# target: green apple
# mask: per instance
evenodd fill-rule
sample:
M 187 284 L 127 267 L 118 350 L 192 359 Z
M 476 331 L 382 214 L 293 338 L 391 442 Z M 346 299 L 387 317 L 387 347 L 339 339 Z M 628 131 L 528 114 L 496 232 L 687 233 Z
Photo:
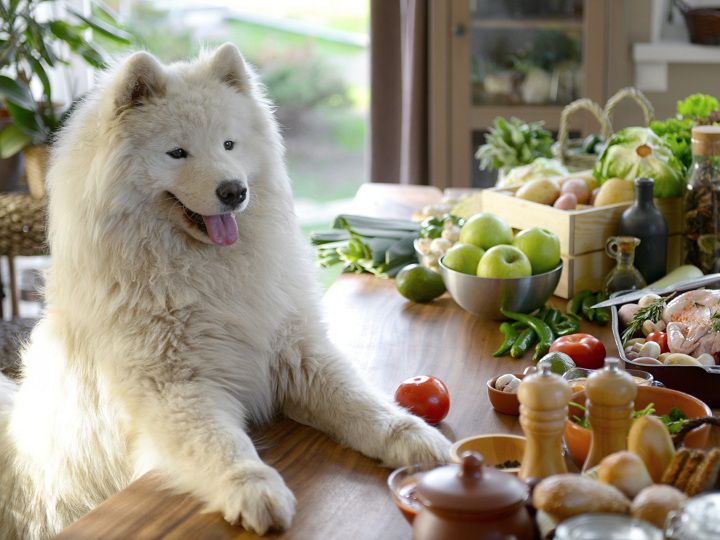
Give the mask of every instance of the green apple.
M 558 236 L 548 230 L 537 227 L 531 227 L 520 232 L 514 239 L 512 244 L 523 252 L 530 261 L 533 274 L 538 274 L 550 271 L 558 265 L 561 259 L 560 242 Z
M 477 276 L 487 278 L 516 278 L 527 277 L 531 275 L 532 271 L 530 262 L 524 253 L 517 248 L 509 245 L 498 245 L 489 249 L 481 259 L 477 269 Z
M 513 237 L 512 228 L 499 217 L 489 213 L 479 213 L 470 218 L 461 229 L 458 242 L 472 244 L 485 250 L 497 245 L 506 244 L 512 244 Z
M 457 243 L 446 252 L 442 260 L 444 265 L 453 270 L 467 274 L 476 275 L 478 264 L 485 251 L 477 246 L 471 244 Z

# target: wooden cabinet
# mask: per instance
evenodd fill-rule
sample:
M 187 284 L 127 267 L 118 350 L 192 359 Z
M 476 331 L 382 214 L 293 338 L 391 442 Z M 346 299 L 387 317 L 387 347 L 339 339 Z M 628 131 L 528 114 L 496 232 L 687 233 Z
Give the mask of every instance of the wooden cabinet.
M 605 0 L 431 0 L 429 21 L 430 57 L 430 167 L 431 183 L 439 187 L 486 187 L 494 183 L 494 175 L 480 172 L 473 153 L 484 140 L 483 134 L 497 116 L 508 117 L 515 116 L 526 121 L 543 121 L 548 129 L 557 131 L 561 111 L 566 104 L 579 97 L 588 97 L 603 105 L 606 98 L 608 4 Z M 577 115 L 571 126 L 581 132 L 597 130 L 596 122 L 589 116 Z

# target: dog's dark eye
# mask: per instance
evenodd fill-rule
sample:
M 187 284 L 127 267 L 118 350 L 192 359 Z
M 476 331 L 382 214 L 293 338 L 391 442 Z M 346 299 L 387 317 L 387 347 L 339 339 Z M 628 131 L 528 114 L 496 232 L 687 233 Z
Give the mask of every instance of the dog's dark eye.
M 224 144 L 224 148 L 229 151 L 233 149 L 234 147 L 234 141 L 230 140 L 226 140 L 223 144 Z
M 188 152 L 182 148 L 176 148 L 176 149 L 166 152 L 166 154 L 174 159 L 180 159 L 187 158 L 188 156 Z

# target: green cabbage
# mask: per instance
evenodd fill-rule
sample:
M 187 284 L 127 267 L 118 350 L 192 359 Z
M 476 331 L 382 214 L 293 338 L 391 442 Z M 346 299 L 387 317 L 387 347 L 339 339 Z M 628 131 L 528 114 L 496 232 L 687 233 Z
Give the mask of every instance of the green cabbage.
M 629 127 L 618 132 L 609 139 L 594 168 L 593 175 L 601 183 L 610 178 L 621 178 L 632 182 L 638 177 L 649 177 L 654 179 L 654 197 L 675 197 L 682 196 L 686 188 L 685 170 L 682 164 L 673 153 L 667 144 L 649 128 Z

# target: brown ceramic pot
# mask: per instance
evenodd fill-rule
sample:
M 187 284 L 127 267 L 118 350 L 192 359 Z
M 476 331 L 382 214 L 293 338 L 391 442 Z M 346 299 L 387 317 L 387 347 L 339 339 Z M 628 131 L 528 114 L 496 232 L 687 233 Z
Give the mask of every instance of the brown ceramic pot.
M 462 464 L 453 464 L 435 469 L 423 475 L 418 484 L 417 493 L 424 507 L 415 518 L 413 526 L 413 539 L 418 540 L 491 540 L 513 536 L 518 540 L 532 540 L 534 532 L 533 524 L 525 505 L 529 495 L 528 487 L 524 482 L 511 475 L 489 466 L 484 466 L 481 454 L 467 452 L 462 455 Z

